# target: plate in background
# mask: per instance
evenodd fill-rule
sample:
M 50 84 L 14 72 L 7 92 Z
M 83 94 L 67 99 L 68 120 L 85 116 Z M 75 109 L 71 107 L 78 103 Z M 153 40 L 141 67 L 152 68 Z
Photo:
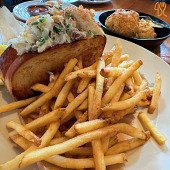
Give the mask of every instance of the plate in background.
M 96 12 L 95 20 L 96 18 L 96 20 L 103 29 L 105 33 L 111 35 L 125 39 L 129 41 L 131 41 L 144 47 L 149 49 L 156 48 L 154 47 L 158 46 L 166 39 L 170 36 L 170 28 L 169 24 L 162 20 L 158 18 L 148 14 L 139 12 L 139 16 L 149 16 L 152 20 L 162 24 L 169 28 L 157 29 L 154 31 L 157 33 L 158 37 L 154 38 L 144 39 L 134 38 L 126 36 L 116 33 L 115 33 L 112 31 L 106 26 L 105 27 L 105 22 L 106 18 L 112 14 L 115 10 L 106 10 L 108 11 Z

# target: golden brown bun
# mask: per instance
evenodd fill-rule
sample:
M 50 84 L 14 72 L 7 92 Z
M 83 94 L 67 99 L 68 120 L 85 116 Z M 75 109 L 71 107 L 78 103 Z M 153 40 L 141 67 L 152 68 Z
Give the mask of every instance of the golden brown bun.
M 102 55 L 106 42 L 106 36 L 97 36 L 94 38 L 86 39 L 73 42 L 67 44 L 57 45 L 41 53 L 33 52 L 35 53 L 26 53 L 22 55 L 18 56 L 16 52 L 13 48 L 9 47 L 2 56 L 1 65 L 1 69 L 5 83 L 7 88 L 14 98 L 18 99 L 22 99 L 27 98 L 34 95 L 34 92 L 30 88 L 33 84 L 38 83 L 48 83 L 49 77 L 48 71 L 54 72 L 63 69 L 64 63 L 68 62 L 72 58 L 78 58 L 83 57 L 83 65 L 86 66 L 90 65 L 96 61 Z

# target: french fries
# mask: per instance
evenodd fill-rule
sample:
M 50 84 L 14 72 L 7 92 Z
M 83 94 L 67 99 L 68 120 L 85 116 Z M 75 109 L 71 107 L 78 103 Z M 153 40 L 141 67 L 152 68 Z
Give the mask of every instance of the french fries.
M 138 116 L 139 119 L 142 124 L 146 129 L 150 131 L 151 134 L 155 140 L 159 145 L 164 145 L 166 140 L 166 139 L 158 130 L 153 124 L 145 112 L 141 111 Z
M 26 128 L 32 131 L 33 131 L 39 128 L 49 124 L 52 122 L 59 120 L 61 116 L 65 113 L 65 109 L 61 108 L 56 110 L 55 110 L 43 116 L 38 118 L 31 122 L 25 125 Z
M 91 78 L 87 78 L 89 77 L 85 78 L 81 79 L 81 80 L 77 89 L 77 93 L 80 93 L 84 91 L 90 82 L 91 80 Z
M 25 155 L 20 164 L 20 167 L 24 167 L 36 162 L 39 161 L 46 159 L 57 154 L 61 154 L 66 152 L 72 149 L 76 148 L 94 140 L 97 139 L 101 138 L 110 134 L 124 133 L 133 137 L 145 140 L 147 137 L 147 135 L 143 132 L 130 125 L 123 123 L 119 123 L 121 124 L 117 124 L 109 126 L 90 132 L 83 134 L 68 140 L 65 142 L 51 146 L 45 147 L 46 148 L 37 149 Z M 0 167 L 6 166 L 6 164 L 2 164 Z
M 22 125 L 12 121 L 11 121 L 7 123 L 7 127 L 10 128 L 14 129 L 15 131 L 29 141 L 33 142 L 36 146 L 39 146 L 41 143 L 41 139 L 32 132 Z
M 117 78 L 119 76 L 123 73 L 124 70 L 125 72 L 125 69 L 116 67 L 108 67 L 101 69 L 101 70 L 100 74 L 104 77 L 106 78 L 111 77 Z
M 66 111 L 64 115 L 63 115 L 61 119 L 61 123 L 63 123 L 71 119 L 73 115 L 73 110 L 75 110 L 79 105 L 80 107 L 80 103 L 81 105 L 83 101 L 87 98 L 88 90 L 87 88 L 85 91 L 80 94 L 70 103 L 68 105 L 65 110 Z
M 76 132 L 80 134 L 86 133 L 92 131 L 103 127 L 109 124 L 109 121 L 104 120 L 100 119 L 102 120 L 98 119 L 94 119 L 96 120 L 87 121 L 82 123 L 77 123 L 74 128 L 75 128 Z
M 78 60 L 74 58 L 75 59 L 71 59 L 66 66 L 63 71 L 60 75 L 59 77 L 56 81 L 54 85 L 51 90 L 46 93 L 37 100 L 28 106 L 20 113 L 22 115 L 20 116 L 25 116 L 29 114 L 36 109 L 41 106 L 46 102 L 52 98 L 53 97 L 57 95 L 62 87 L 65 81 L 65 76 L 72 71 L 75 65 L 77 64 Z
M 27 99 L 15 102 L 1 106 L 0 107 L 0 113 L 2 113 L 10 111 L 21 108 L 28 105 L 33 102 L 37 99 L 37 97 L 33 97 L 28 99 Z
M 143 64 L 141 60 L 139 60 L 137 61 L 128 68 L 127 69 L 120 77 L 118 77 L 110 87 L 109 89 L 104 96 L 102 100 L 103 105 L 109 103 L 113 97 L 116 93 L 116 92 L 121 85 L 122 84 L 132 75 L 134 71 L 135 71 Z
M 74 80 L 71 80 L 67 82 L 64 86 L 61 91 L 58 95 L 55 103 L 54 108 L 55 109 L 62 107 L 62 105 L 63 105 L 65 100 L 66 100 L 68 93 L 69 93 L 72 86 L 74 82 Z
M 159 74 L 157 73 L 155 77 L 155 84 L 153 89 L 153 93 L 150 106 L 149 105 L 148 111 L 149 113 L 153 113 L 157 107 L 158 100 L 160 95 L 161 85 L 161 78 Z
M 37 91 L 44 93 L 46 93 L 51 89 L 49 87 L 43 84 L 38 83 L 34 85 L 31 87 L 32 90 Z
M 55 165 L 62 166 L 60 167 L 67 168 L 75 169 L 82 168 L 93 168 L 95 167 L 94 160 L 91 158 L 86 158 L 78 159 L 68 158 L 57 155 L 57 156 L 52 157 L 45 160 Z M 104 158 L 104 163 L 107 165 L 111 165 L 119 163 L 124 163 L 126 162 L 126 158 L 125 154 L 120 154 L 116 155 L 112 155 L 106 156 Z
M 96 68 L 97 64 L 97 62 L 92 65 L 86 68 L 77 70 L 77 71 L 72 72 L 68 74 L 65 78 L 66 81 L 77 78 L 79 73 L 83 73 L 81 72 L 88 70 L 92 70 Z
M 125 153 L 146 143 L 151 134 L 160 145 L 165 144 L 165 138 L 153 125 L 150 119 L 142 111 L 138 112 L 138 108 L 142 109 L 146 107 L 151 114 L 157 107 L 161 86 L 161 79 L 159 73 L 156 74 L 154 87 L 150 87 L 148 83 L 137 69 L 143 64 L 141 60 L 134 61 L 128 60 L 130 56 L 127 54 L 122 54 L 123 49 L 119 39 L 110 51 L 106 53 L 97 61 L 89 67 L 84 68 L 82 59 L 72 59 L 67 63 L 62 71 L 55 74 L 50 73 L 50 81 L 48 85 L 37 83 L 31 87 L 33 90 L 41 92 L 39 96 L 5 105 L 0 107 L 0 113 L 25 107 L 20 114 L 24 123 L 22 125 L 13 121 L 7 123 L 7 127 L 14 129 L 9 134 L 9 138 L 25 151 L 12 160 L 0 165 L 0 170 L 16 170 L 27 166 L 33 163 L 41 161 L 47 167 L 51 165 L 60 169 L 77 169 L 94 168 L 97 170 L 105 170 L 107 166 L 119 163 L 126 163 L 126 158 Z M 139 113 L 138 117 L 142 124 L 148 131 L 145 132 L 125 122 L 126 115 L 136 113 Z M 120 138 L 120 132 L 131 137 L 130 139 L 126 140 Z
M 135 107 L 139 101 L 143 99 L 145 97 L 146 93 L 146 91 L 141 91 L 135 95 L 131 98 L 123 101 L 115 102 L 116 103 L 106 105 L 103 109 L 102 107 L 102 111 L 117 111 L 127 109 L 131 107 Z
M 103 91 L 104 81 L 104 79 L 100 74 L 101 69 L 105 67 L 105 61 L 103 60 L 99 60 L 98 63 L 97 69 L 96 84 L 96 88 L 94 94 L 93 101 L 94 99 L 92 110 L 92 114 L 93 112 L 91 119 L 95 119 L 99 117 L 97 116 L 100 116 L 101 112 L 101 103 Z
M 115 155 L 121 153 L 123 153 L 136 148 L 144 144 L 147 140 L 146 138 L 146 140 L 131 138 L 133 139 L 130 139 L 120 142 L 116 144 L 110 148 L 109 148 L 105 154 L 108 155 Z

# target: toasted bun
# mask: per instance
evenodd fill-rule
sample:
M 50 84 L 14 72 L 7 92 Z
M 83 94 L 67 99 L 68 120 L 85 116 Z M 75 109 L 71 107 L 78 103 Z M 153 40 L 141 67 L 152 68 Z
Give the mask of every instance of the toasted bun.
M 30 88 L 33 84 L 38 83 L 42 83 L 46 84 L 49 80 L 49 76 L 48 72 L 50 71 L 52 72 L 59 71 L 64 67 L 64 63 L 68 62 L 71 58 L 78 58 L 83 57 L 83 66 L 88 66 L 95 62 L 102 54 L 105 46 L 106 40 L 106 36 L 97 36 L 94 38 L 86 39 L 73 42 L 67 44 L 57 45 L 41 53 L 33 52 L 35 53 L 26 53 L 22 55 L 18 56 L 16 50 L 10 47 L 3 53 L 1 61 L 1 69 L 5 84 L 7 88 L 13 97 L 17 99 L 22 99 L 27 98 L 34 95 L 34 93 Z

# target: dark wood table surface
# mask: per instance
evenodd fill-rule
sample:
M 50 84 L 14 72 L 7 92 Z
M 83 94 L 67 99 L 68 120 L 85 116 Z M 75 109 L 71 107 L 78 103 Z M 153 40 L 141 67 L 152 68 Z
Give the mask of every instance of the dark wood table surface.
M 170 4 L 166 4 L 166 9 L 164 10 L 165 16 L 164 15 L 158 16 L 158 11 L 154 10 L 154 9 L 156 2 L 155 2 L 151 0 L 112 0 L 112 2 L 110 3 L 99 5 L 82 5 L 87 8 L 92 8 L 98 11 L 113 9 L 117 9 L 121 8 L 126 9 L 130 9 L 141 12 L 148 13 L 148 14 L 156 16 L 170 24 Z M 170 37 L 164 41 L 161 45 L 152 50 L 151 51 L 155 53 L 155 54 L 159 56 L 164 60 L 170 64 Z M 160 13 L 161 15 L 161 10 Z

